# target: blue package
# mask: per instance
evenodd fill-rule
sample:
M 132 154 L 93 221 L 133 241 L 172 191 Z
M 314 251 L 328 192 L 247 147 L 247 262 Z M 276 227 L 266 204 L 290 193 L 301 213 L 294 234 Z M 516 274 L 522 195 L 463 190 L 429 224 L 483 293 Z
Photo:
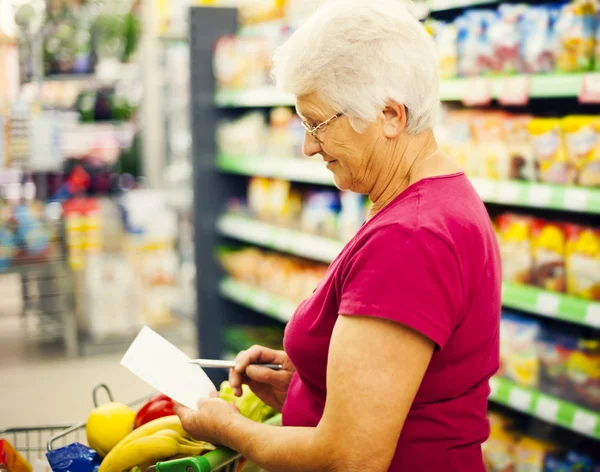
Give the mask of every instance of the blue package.
M 46 453 L 47 459 L 53 472 L 96 472 L 100 465 L 101 460 L 97 452 L 79 443 L 74 443 Z
M 543 467 L 544 472 L 570 472 L 569 464 L 567 462 L 560 459 L 553 455 L 547 455 L 544 464 L 544 469 Z
M 591 458 L 585 455 L 578 452 L 573 451 L 569 451 L 566 457 L 566 461 L 569 467 L 568 471 L 577 472 L 592 472 L 593 462 Z

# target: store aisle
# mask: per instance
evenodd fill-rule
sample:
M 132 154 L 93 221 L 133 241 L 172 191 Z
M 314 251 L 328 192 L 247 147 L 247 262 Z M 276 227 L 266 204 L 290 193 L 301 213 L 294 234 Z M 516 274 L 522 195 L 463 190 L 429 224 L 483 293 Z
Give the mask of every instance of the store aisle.
M 18 320 L 0 320 L 0 360 L 0 431 L 3 427 L 71 423 L 84 421 L 93 406 L 91 391 L 97 383 L 106 383 L 112 390 L 116 400 L 127 403 L 152 393 L 153 389 L 119 364 L 122 353 L 84 358 L 67 359 L 52 352 L 35 352 L 18 342 Z M 195 346 L 179 346 L 190 356 L 196 352 Z

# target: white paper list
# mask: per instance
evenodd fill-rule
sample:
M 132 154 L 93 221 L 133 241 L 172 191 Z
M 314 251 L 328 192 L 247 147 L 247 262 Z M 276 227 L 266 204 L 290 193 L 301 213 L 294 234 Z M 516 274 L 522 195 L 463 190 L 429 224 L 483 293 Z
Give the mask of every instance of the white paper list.
M 201 398 L 208 398 L 211 392 L 216 390 L 215 386 L 203 370 L 197 365 L 189 364 L 190 358 L 184 353 L 146 325 L 137 336 L 121 360 L 121 364 L 161 393 L 167 395 L 177 402 L 197 411 L 197 400 Z

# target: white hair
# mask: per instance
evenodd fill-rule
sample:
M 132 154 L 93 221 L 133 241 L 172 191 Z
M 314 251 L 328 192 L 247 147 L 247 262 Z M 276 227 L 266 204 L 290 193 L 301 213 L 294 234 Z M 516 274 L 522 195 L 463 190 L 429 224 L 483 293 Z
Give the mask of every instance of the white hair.
M 359 132 L 375 120 L 388 101 L 392 99 L 408 109 L 407 131 L 416 134 L 435 126 L 439 107 L 439 82 L 437 57 L 433 40 L 420 23 L 400 0 L 329 0 L 302 25 L 275 53 L 273 73 L 278 89 L 300 96 L 314 92 L 327 104 L 349 116 L 353 128 Z

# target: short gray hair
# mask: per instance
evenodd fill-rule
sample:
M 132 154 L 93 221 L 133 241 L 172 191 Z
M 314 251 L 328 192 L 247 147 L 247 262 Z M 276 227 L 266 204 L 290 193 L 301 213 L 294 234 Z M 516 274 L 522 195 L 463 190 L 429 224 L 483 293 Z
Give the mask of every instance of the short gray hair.
M 299 96 L 314 92 L 329 105 L 348 115 L 355 130 L 362 131 L 368 123 L 373 123 L 389 99 L 406 106 L 408 113 L 408 133 L 416 134 L 435 126 L 439 109 L 439 82 L 437 57 L 433 40 L 420 23 L 408 10 L 402 0 L 329 0 L 275 52 L 273 75 L 279 89 Z

